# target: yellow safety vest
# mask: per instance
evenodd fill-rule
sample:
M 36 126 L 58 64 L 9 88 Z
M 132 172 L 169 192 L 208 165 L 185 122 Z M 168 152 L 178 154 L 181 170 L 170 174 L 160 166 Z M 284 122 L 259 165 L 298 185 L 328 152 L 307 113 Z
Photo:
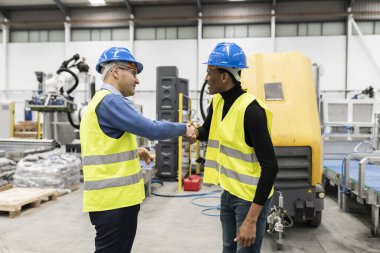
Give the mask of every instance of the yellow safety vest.
M 104 97 L 112 92 L 106 90 L 102 90 L 97 92 L 89 104 L 81 121 L 80 128 L 80 134 L 84 180 L 83 203 L 83 211 L 88 212 L 110 210 L 140 204 L 145 197 L 144 183 L 138 156 L 136 136 L 130 133 L 126 132 L 118 139 L 112 138 L 103 133 L 99 125 L 97 116 L 95 110 Z
M 213 97 L 213 117 L 212 117 L 207 150 L 204 175 L 204 183 L 220 184 L 223 189 L 240 198 L 249 201 L 253 200 L 256 190 L 258 181 L 261 174 L 261 167 L 255 154 L 255 150 L 246 144 L 245 140 L 244 121 L 245 110 L 255 99 L 265 111 L 267 119 L 267 127 L 270 134 L 272 119 L 272 115 L 267 106 L 250 93 L 245 93 L 238 98 L 231 107 L 222 121 L 222 116 L 224 101 L 219 93 Z M 273 193 L 273 187 L 270 195 L 270 197 Z

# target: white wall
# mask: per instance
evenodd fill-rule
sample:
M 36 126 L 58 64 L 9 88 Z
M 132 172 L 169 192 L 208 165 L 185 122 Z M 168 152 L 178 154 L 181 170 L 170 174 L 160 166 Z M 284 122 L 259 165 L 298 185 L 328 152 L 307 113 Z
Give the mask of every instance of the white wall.
M 70 42 L 66 44 L 66 52 L 65 59 L 71 57 L 77 53 L 82 57 L 86 58 L 86 62 L 90 68 L 90 73 L 96 77 L 96 88 L 99 89 L 102 84 L 101 75 L 96 72 L 95 68 L 99 58 L 102 52 L 110 47 L 117 46 L 130 48 L 130 41 L 92 41 L 90 42 Z M 83 87 L 78 87 L 79 90 L 83 89 Z M 60 66 L 59 64 L 57 68 Z
M 207 61 L 208 56 L 217 43 L 224 41 L 232 41 L 237 43 L 248 53 L 254 52 L 271 53 L 273 47 L 271 38 L 244 38 L 240 39 L 204 39 L 199 42 L 199 50 L 197 40 L 166 40 L 134 41 L 134 54 L 137 60 L 144 64 L 144 71 L 139 75 L 140 85 L 136 88 L 137 95 L 132 99 L 138 104 L 143 105 L 145 116 L 155 118 L 155 111 L 156 67 L 174 65 L 178 67 L 180 77 L 189 79 L 190 90 L 200 90 L 206 71 L 206 66 L 202 63 Z M 102 51 L 112 46 L 122 46 L 130 48 L 130 41 L 100 41 L 102 42 L 36 43 L 8 43 L 7 67 L 2 66 L 0 60 L 0 75 L 7 72 L 8 78 L 8 86 L 0 77 L 0 99 L 4 98 L 4 89 L 17 90 L 9 93 L 9 99 L 21 101 L 28 98 L 32 95 L 31 90 L 35 90 L 37 83 L 34 72 L 41 71 L 48 73 L 54 73 L 59 67 L 62 61 L 77 53 L 86 58 L 92 72 L 96 77 L 97 88 L 101 87 L 100 75 L 96 73 L 95 66 Z M 308 37 L 276 37 L 276 51 L 281 52 L 297 50 L 305 54 L 314 62 L 324 66 L 324 74 L 320 82 L 322 90 L 343 90 L 345 86 L 345 68 L 346 40 L 345 36 L 312 36 Z M 380 68 L 374 64 L 380 64 L 380 36 L 367 35 L 364 43 L 355 36 L 350 40 L 349 50 L 348 77 L 348 89 L 355 89 L 360 90 L 372 84 L 376 89 L 380 89 Z M 17 109 L 16 120 L 23 120 L 22 111 Z M 370 52 L 365 51 L 365 43 L 370 48 Z M 197 108 L 198 101 L 194 101 L 193 107 Z M 4 57 L 4 52 L 0 49 L 0 57 Z M 197 93 L 192 93 L 195 99 Z M 370 57 L 372 53 L 374 60 Z
M 316 37 L 288 37 L 276 38 L 276 52 L 298 51 L 309 57 L 313 63 L 316 63 L 323 66 L 324 70 L 324 74 L 320 80 L 320 90 L 343 90 L 345 87 L 345 53 L 346 49 L 345 44 L 345 36 L 332 36 Z
M 8 88 L 11 90 L 37 90 L 37 80 L 34 71 L 41 71 L 47 73 L 55 73 L 58 69 L 64 59 L 64 43 L 60 42 L 61 43 L 50 42 L 52 43 L 8 43 L 8 57 L 7 62 L 8 64 L 6 68 L 8 75 Z
M 353 36 L 350 42 L 349 47 L 350 53 L 349 57 L 348 74 L 348 90 L 362 90 L 371 85 L 377 90 L 380 90 L 380 46 L 380 38 L 379 34 L 374 36 L 367 36 L 363 37 L 364 41 L 363 41 L 357 36 Z

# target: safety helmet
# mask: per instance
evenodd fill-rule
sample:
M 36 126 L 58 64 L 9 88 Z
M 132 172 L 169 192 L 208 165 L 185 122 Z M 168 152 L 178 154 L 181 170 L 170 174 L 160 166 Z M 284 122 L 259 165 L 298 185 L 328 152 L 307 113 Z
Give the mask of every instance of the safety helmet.
M 248 68 L 247 64 L 246 63 L 246 56 L 244 52 L 241 47 L 234 43 L 225 42 L 221 42 L 214 48 L 209 57 L 208 62 L 204 63 L 210 65 L 222 68 L 240 68 L 238 69 Z
M 137 73 L 140 73 L 143 69 L 143 65 L 139 62 L 136 61 L 134 57 L 127 48 L 121 47 L 111 47 L 103 52 L 100 57 L 96 66 L 96 70 L 98 73 L 102 73 L 100 72 L 102 65 L 115 61 L 124 61 L 132 63 L 136 65 L 137 69 Z

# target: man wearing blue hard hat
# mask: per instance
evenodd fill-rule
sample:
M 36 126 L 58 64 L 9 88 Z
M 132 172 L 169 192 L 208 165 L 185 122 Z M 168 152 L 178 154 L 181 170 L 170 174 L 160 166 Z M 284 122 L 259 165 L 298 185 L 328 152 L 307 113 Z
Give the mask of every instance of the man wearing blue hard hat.
M 132 102 L 127 97 L 134 95 L 136 86 L 140 83 L 137 76 L 143 69 L 143 65 L 135 59 L 128 49 L 121 47 L 112 47 L 102 53 L 96 66 L 97 72 L 101 74 L 104 84 L 91 100 L 80 123 L 80 136 L 82 152 L 82 159 L 84 180 L 83 199 L 83 210 L 89 213 L 91 223 L 95 226 L 96 232 L 95 245 L 96 253 L 125 252 L 130 252 L 134 241 L 140 204 L 145 196 L 144 183 L 139 159 L 144 159 L 148 165 L 153 157 L 146 149 L 138 148 L 136 141 L 136 135 L 153 140 L 173 138 L 184 135 L 190 137 L 195 133 L 192 126 L 181 123 L 162 122 L 148 119 L 136 110 Z
M 196 132 L 197 140 L 208 141 L 204 174 L 204 183 L 219 184 L 223 188 L 220 217 L 223 233 L 223 253 L 243 253 L 260 252 L 260 250 L 265 232 L 266 220 L 270 208 L 274 182 L 278 171 L 278 167 L 270 134 L 272 115 L 268 108 L 253 95 L 242 89 L 240 81 L 242 69 L 247 68 L 245 52 L 236 44 L 223 42 L 218 44 L 211 53 L 207 63 L 207 74 L 205 78 L 209 86 L 209 92 L 213 97 L 208 114 L 203 125 Z M 189 138 L 191 142 L 196 138 Z

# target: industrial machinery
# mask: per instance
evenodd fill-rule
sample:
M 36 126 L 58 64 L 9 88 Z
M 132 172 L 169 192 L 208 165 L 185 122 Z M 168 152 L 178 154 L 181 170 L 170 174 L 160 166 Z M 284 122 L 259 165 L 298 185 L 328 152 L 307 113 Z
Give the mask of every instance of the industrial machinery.
M 322 100 L 323 137 L 324 141 L 324 171 L 323 173 L 326 184 L 337 188 L 338 202 L 340 208 L 346 212 L 350 211 L 351 207 L 355 202 L 361 205 L 354 204 L 357 211 L 359 205 L 364 211 L 370 208 L 372 217 L 371 232 L 373 236 L 380 236 L 380 170 L 380 147 L 379 142 L 380 102 L 375 99 L 328 99 Z M 365 94 L 367 89 L 359 94 Z
M 279 169 L 275 185 L 275 191 L 273 195 L 272 207 L 268 220 L 268 231 L 276 234 L 277 249 L 282 249 L 284 228 L 292 226 L 293 222 L 306 222 L 309 226 L 317 227 L 321 224 L 325 193 L 322 184 L 322 144 L 317 99 L 313 77 L 313 68 L 309 59 L 296 51 L 288 53 L 264 54 L 253 54 L 248 56 L 248 64 L 250 68 L 242 71 L 242 84 L 253 94 L 267 104 L 273 114 L 273 118 L 271 134 Z
M 58 141 L 62 144 L 68 144 L 76 137 L 73 130 L 79 128 L 80 117 L 82 108 L 78 108 L 78 104 L 74 102 L 73 92 L 80 84 L 85 92 L 85 97 L 81 104 L 85 107 L 95 93 L 95 78 L 88 73 L 89 67 L 77 53 L 69 59 L 63 62 L 55 75 L 46 75 L 42 72 L 36 72 L 38 83 L 38 93 L 32 99 L 27 101 L 25 106 L 34 111 L 42 112 L 44 114 L 43 125 L 43 133 L 45 139 L 54 139 Z M 73 113 L 78 111 L 76 116 L 74 121 Z

